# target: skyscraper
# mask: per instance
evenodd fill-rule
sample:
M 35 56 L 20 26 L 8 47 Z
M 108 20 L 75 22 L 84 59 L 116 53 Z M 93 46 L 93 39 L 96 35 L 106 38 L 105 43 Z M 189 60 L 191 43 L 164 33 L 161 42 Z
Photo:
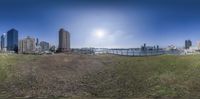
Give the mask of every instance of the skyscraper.
M 28 38 L 24 38 L 24 39 L 19 41 L 19 53 L 34 53 L 36 49 L 35 44 L 35 39 L 28 36 L 26 37 Z
M 192 41 L 190 40 L 185 40 L 185 49 L 189 49 L 192 45 Z
M 7 50 L 9 51 L 13 51 L 18 52 L 18 31 L 16 29 L 12 29 L 8 31 L 7 34 Z
M 66 52 L 70 51 L 70 33 L 62 28 L 59 30 L 59 42 L 58 51 L 61 52 Z
M 6 50 L 6 34 L 4 33 L 1 37 L 1 50 L 4 51 Z

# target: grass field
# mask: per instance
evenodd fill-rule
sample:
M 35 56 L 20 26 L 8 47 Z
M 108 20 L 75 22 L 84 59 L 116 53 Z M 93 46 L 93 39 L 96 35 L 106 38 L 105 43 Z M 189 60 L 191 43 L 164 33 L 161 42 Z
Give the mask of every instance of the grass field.
M 85 97 L 84 99 L 93 98 L 115 98 L 121 99 L 125 98 L 148 99 L 200 99 L 200 55 L 178 56 L 165 55 L 161 56 L 143 57 L 129 57 L 106 55 L 93 56 L 87 55 L 69 55 L 59 54 L 57 55 L 46 55 L 42 56 L 26 55 L 0 55 L 0 99 L 23 97 L 29 98 L 32 97 L 36 97 L 52 99 L 61 99 L 70 98 L 79 99 Z

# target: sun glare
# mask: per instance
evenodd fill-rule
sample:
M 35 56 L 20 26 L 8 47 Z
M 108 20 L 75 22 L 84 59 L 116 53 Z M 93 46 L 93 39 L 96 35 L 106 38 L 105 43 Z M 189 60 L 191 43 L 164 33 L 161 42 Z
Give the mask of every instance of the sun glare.
M 103 30 L 96 30 L 95 35 L 99 38 L 103 38 L 105 35 L 105 31 Z

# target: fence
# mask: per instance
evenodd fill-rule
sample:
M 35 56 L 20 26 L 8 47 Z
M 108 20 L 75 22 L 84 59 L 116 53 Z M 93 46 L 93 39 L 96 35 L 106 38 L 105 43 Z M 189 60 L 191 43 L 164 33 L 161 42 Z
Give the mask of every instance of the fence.
M 162 49 L 149 50 L 133 49 L 112 49 L 98 48 L 94 48 L 92 49 L 82 49 L 72 51 L 80 54 L 111 54 L 115 55 L 128 56 L 153 56 L 167 54 L 178 55 L 182 54 L 180 53 L 183 53 L 178 50 L 174 50 L 166 51 Z
M 95 54 L 111 54 L 125 56 L 149 56 L 160 55 L 165 54 L 165 51 L 161 50 L 157 50 L 145 51 L 138 50 L 128 49 L 107 49 L 109 50 L 95 51 Z

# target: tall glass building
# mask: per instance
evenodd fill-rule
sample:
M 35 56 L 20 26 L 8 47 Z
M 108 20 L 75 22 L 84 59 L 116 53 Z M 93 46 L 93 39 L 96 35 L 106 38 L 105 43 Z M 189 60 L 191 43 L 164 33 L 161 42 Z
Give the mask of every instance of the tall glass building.
M 6 34 L 4 33 L 1 37 L 1 50 L 4 50 L 6 47 Z
M 192 45 L 192 41 L 190 40 L 185 40 L 185 49 L 189 49 Z
M 7 34 L 7 51 L 13 51 L 18 52 L 18 31 L 16 29 L 12 29 L 8 31 Z

